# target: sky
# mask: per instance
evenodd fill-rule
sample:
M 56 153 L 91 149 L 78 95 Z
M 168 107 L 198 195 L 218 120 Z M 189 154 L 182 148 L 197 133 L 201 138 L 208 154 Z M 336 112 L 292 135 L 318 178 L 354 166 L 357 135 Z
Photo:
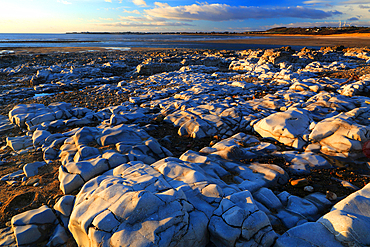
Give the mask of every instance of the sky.
M 349 26 L 370 26 L 370 0 L 237 0 L 214 0 L 205 2 L 188 0 L 166 0 L 162 1 L 140 0 L 0 0 L 0 33 L 55 33 L 96 31 L 123 32 L 129 31 L 136 32 L 237 32 L 264 30 L 276 27 L 294 27 Z

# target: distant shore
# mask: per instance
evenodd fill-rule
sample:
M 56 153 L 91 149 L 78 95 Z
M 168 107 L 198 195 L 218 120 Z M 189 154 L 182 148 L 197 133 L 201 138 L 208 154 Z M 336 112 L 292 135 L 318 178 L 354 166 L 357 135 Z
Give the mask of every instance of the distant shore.
M 370 47 L 370 33 L 353 33 L 349 34 L 321 35 L 292 35 L 276 34 L 252 35 L 253 39 L 244 38 L 238 39 L 229 39 L 207 40 L 189 40 L 185 42 L 194 43 L 233 44 L 244 44 L 267 45 L 290 46 L 322 47 L 329 46 L 337 46 L 341 45 L 345 47 Z M 106 47 L 86 47 L 80 46 L 82 47 L 2 47 L 0 50 L 11 50 L 17 53 L 39 53 L 62 52 L 70 52 L 93 51 L 113 50 L 113 48 Z M 174 49 L 172 48 L 158 48 L 136 47 L 131 47 L 130 50 L 153 50 Z M 172 40 L 171 43 L 184 42 L 183 40 Z

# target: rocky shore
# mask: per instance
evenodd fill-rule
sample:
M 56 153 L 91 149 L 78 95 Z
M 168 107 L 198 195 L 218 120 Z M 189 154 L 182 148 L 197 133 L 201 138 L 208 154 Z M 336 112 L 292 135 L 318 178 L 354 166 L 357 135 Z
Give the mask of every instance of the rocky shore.
M 35 53 L 3 51 L 0 55 L 0 246 L 308 246 L 369 246 L 370 222 L 370 75 L 370 48 L 346 48 L 337 46 L 312 49 L 293 50 L 289 47 L 267 50 L 222 51 L 214 50 L 168 49 L 124 51 L 75 49 L 58 52 Z

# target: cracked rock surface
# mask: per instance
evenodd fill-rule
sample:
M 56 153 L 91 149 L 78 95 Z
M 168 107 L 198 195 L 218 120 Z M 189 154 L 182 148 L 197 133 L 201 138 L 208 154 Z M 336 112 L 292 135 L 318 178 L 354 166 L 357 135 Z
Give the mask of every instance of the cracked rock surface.
M 238 51 L 172 50 L 137 52 L 91 52 L 66 55 L 56 54 L 43 57 L 5 57 L 0 66 L 0 82 L 6 85 L 0 95 L 1 113 L 0 184 L 5 196 L 0 197 L 0 210 L 8 219 L 1 223 L 0 246 L 231 246 L 369 246 L 370 189 L 369 185 L 370 123 L 370 71 L 366 62 L 370 57 L 368 49 L 304 49 L 297 51 L 285 47 L 277 49 Z M 360 68 L 368 73 L 344 78 L 330 75 Z M 42 205 L 37 204 L 42 198 L 42 190 L 53 184 L 50 193 L 58 193 Z M 4 197 L 14 190 L 21 194 Z M 51 95 L 34 98 L 39 92 Z M 23 159 L 32 155 L 38 159 Z

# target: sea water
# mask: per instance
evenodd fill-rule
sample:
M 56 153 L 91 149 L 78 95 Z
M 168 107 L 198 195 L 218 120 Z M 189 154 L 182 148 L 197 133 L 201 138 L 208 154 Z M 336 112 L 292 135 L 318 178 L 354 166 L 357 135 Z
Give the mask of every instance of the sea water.
M 229 40 L 240 39 L 251 39 L 262 38 L 257 36 L 252 36 L 242 35 L 238 36 L 232 35 L 204 35 L 200 34 L 195 35 L 165 34 L 98 34 L 94 33 L 84 34 L 79 33 L 49 34 L 33 34 L 21 33 L 23 34 L 0 33 L 0 48 L 23 47 L 108 47 L 127 48 L 138 47 L 161 48 L 185 48 L 208 49 L 215 49 L 238 50 L 264 48 L 277 48 L 282 46 L 280 45 L 243 44 L 232 44 L 228 43 Z M 294 49 L 299 49 L 303 47 L 291 47 Z M 206 43 L 200 42 L 202 41 L 209 41 Z M 212 41 L 217 41 L 217 43 L 212 43 Z M 270 37 L 262 37 L 266 38 Z

